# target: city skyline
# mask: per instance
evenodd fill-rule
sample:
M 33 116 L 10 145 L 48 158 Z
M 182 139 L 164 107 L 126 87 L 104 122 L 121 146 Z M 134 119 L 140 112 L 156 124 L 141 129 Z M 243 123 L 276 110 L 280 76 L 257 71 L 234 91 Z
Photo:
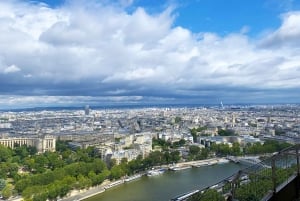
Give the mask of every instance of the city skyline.
M 224 104 L 239 103 L 299 103 L 300 51 L 300 2 L 292 0 L 283 1 L 277 0 L 264 0 L 242 1 L 234 0 L 223 2 L 216 0 L 194 0 L 184 1 L 176 0 L 155 2 L 148 0 L 96 0 L 88 1 L 78 0 L 74 1 L 52 0 L 36 1 L 14 0 L 0 2 L 0 109 L 46 106 L 68 106 L 114 104 L 219 104 L 222 100 Z

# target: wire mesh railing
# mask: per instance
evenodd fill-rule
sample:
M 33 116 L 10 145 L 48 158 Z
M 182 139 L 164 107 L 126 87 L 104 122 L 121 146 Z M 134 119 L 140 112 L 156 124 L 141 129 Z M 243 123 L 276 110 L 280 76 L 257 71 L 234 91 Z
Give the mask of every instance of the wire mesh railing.
M 250 167 L 243 169 L 229 177 L 215 184 L 204 189 L 194 191 L 187 196 L 183 197 L 178 197 L 171 200 L 205 201 L 207 200 L 212 201 L 255 201 L 268 200 L 267 195 L 271 195 L 277 192 L 280 187 L 289 183 L 292 176 L 299 175 L 299 151 L 300 145 L 295 145 L 274 154 L 260 162 L 250 166 Z

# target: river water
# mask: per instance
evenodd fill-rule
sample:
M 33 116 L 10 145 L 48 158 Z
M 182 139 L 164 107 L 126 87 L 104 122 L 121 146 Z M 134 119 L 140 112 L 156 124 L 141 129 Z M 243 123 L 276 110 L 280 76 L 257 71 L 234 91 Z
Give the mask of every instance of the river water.
M 223 179 L 235 173 L 239 170 L 246 167 L 243 165 L 231 163 L 227 163 L 225 164 L 220 164 L 211 166 L 207 166 L 198 168 L 194 168 L 178 171 L 168 171 L 161 175 L 150 177 L 145 176 L 137 180 L 115 187 L 95 196 L 85 200 L 86 201 L 167 201 L 175 197 L 180 194 L 193 190 L 197 189 L 201 189 L 214 184 Z

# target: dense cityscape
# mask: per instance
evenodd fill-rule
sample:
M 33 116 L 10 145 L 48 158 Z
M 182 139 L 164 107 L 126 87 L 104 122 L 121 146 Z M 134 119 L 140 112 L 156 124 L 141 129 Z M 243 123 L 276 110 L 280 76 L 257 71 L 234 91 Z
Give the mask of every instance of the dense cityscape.
M 129 109 L 94 109 L 86 106 L 80 110 L 65 110 L 53 111 L 49 110 L 16 112 L 4 111 L 0 113 L 0 141 L 1 189 L 3 198 L 21 195 L 26 200 L 42 200 L 70 196 L 69 191 L 76 188 L 84 189 L 90 186 L 99 185 L 107 179 L 114 180 L 139 173 L 155 166 L 178 170 L 190 167 L 189 161 L 198 161 L 198 167 L 205 164 L 200 160 L 208 160 L 208 163 L 227 161 L 218 157 L 271 153 L 295 143 L 299 142 L 300 124 L 300 107 L 296 105 L 265 105 L 243 106 L 221 106 L 209 107 L 176 107 Z M 49 188 L 47 195 L 36 194 L 30 185 L 37 185 L 24 180 L 28 174 L 37 175 L 47 174 L 47 169 L 58 172 L 63 168 L 68 168 L 68 164 L 79 164 L 82 162 L 96 164 L 100 164 L 101 170 L 90 169 L 90 172 L 74 175 L 68 175 L 77 177 L 82 176 L 81 186 L 75 181 L 60 193 L 51 195 Z M 43 184 L 41 188 L 46 188 L 59 181 L 58 177 L 56 180 Z M 160 173 L 148 171 L 148 175 Z M 40 156 L 46 156 L 41 162 Z M 101 177 L 97 181 L 97 174 Z M 8 151 L 7 148 L 14 151 Z M 94 175 L 94 179 L 90 174 Z
M 255 201 L 300 201 L 300 0 L 169 0 L 163 1 L 143 0 L 0 0 L 0 201 Z
M 296 105 L 285 105 L 277 106 L 252 106 L 214 107 L 208 108 L 204 107 L 194 108 L 156 108 L 134 109 L 124 109 L 92 110 L 87 106 L 82 110 L 44 111 L 28 112 L 2 112 L 0 118 L 1 139 L 0 143 L 5 145 L 5 139 L 45 138 L 45 137 L 67 141 L 72 141 L 70 144 L 75 147 L 86 148 L 90 146 L 96 147 L 101 153 L 103 158 L 106 158 L 109 154 L 118 161 L 125 157 L 130 160 L 134 159 L 139 155 L 148 155 L 152 150 L 152 138 L 156 138 L 171 142 L 176 142 L 182 139 L 191 144 L 197 144 L 202 147 L 210 146 L 210 142 L 227 144 L 231 147 L 233 142 L 238 142 L 243 144 L 261 142 L 266 139 L 273 139 L 280 140 L 291 143 L 297 142 L 298 135 L 300 131 L 300 118 L 299 114 L 300 108 Z M 191 132 L 191 129 L 203 127 L 200 132 Z M 53 141 L 51 148 L 49 151 L 55 151 L 55 143 Z M 229 139 L 225 135 L 236 136 Z M 42 148 L 41 153 L 47 150 Z

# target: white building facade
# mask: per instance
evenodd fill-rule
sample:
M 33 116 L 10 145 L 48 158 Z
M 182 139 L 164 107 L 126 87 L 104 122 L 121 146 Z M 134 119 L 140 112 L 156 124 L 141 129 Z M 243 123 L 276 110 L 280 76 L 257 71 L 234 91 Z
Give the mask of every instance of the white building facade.
M 38 153 L 42 153 L 47 151 L 54 152 L 56 147 L 56 138 L 52 136 L 48 135 L 46 135 L 42 138 L 14 138 L 16 137 L 10 138 L 0 138 L 0 144 L 5 145 L 3 146 L 9 147 L 13 149 L 16 145 L 21 146 L 23 145 L 35 147 L 37 148 Z

